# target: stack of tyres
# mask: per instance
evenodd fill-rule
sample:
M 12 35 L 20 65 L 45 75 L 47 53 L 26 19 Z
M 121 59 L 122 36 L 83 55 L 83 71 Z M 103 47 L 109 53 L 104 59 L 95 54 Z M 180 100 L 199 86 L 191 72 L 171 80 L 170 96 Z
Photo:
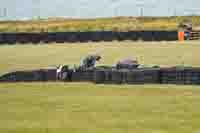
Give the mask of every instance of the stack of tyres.
M 167 41 L 177 41 L 178 39 L 178 32 L 176 31 L 168 31 Z
M 114 33 L 115 39 L 116 40 L 121 41 L 128 40 L 128 32 L 116 32 Z
M 58 43 L 64 43 L 66 40 L 66 36 L 65 38 L 66 34 L 65 32 L 56 32 L 58 33 L 54 33 L 55 37 L 55 42 Z
M 35 70 L 31 71 L 22 71 L 12 72 L 4 75 L 0 77 L 1 82 L 28 82 L 41 81 L 45 81 L 45 73 L 43 71 L 39 70 Z
M 31 36 L 31 41 L 33 44 L 37 44 L 41 42 L 43 39 L 43 38 L 45 35 L 41 33 L 32 33 Z
M 94 73 L 94 82 L 97 84 L 101 84 L 105 83 L 106 76 L 105 71 L 104 69 L 98 69 L 100 70 L 95 70 Z
M 99 66 L 98 68 L 97 66 L 94 72 L 94 78 L 93 78 L 95 83 L 100 84 L 102 84 L 106 82 L 110 82 L 109 81 L 111 78 L 111 71 L 113 68 L 109 66 Z
M 93 82 L 94 78 L 94 70 L 79 70 L 77 71 L 73 71 L 71 77 L 71 81 L 74 82 Z
M 114 36 L 113 32 L 111 31 L 104 31 L 103 33 L 102 31 L 103 37 L 103 41 L 113 41 L 115 37 Z
M 133 70 L 131 71 L 127 71 L 126 76 L 126 83 L 129 84 L 144 84 L 144 76 L 142 71 L 138 70 Z
M 124 80 L 123 76 L 123 72 L 119 70 L 107 69 L 99 69 L 101 70 L 96 70 L 94 73 L 94 82 L 98 84 L 122 84 Z
M 104 71 L 104 82 L 105 84 L 111 84 L 112 83 L 112 80 L 111 79 L 112 79 L 112 70 L 111 69 L 104 69 L 103 71 Z M 103 74 L 102 74 L 103 75 Z M 103 76 L 102 77 L 103 77 Z
M 79 32 L 66 32 L 65 34 L 67 35 L 65 36 L 66 38 L 65 37 L 66 42 L 73 42 L 71 43 L 76 42 L 80 41 L 79 40 Z
M 156 41 L 163 41 L 167 40 L 166 37 L 166 31 L 156 31 L 152 33 L 153 35 L 153 40 Z
M 111 73 L 111 83 L 114 84 L 122 84 L 123 82 L 123 72 L 122 72 L 118 70 L 113 70 Z
M 31 38 L 30 40 L 29 38 L 29 34 L 27 33 L 16 33 L 16 39 L 17 43 L 23 44 L 28 43 L 30 43 Z
M 79 35 L 79 41 L 82 42 L 88 42 L 92 40 L 91 37 L 93 36 L 90 36 L 94 33 L 90 32 L 80 32 Z
M 128 35 L 128 40 L 136 41 L 139 40 L 139 36 L 137 31 L 130 31 L 126 34 Z
M 140 39 L 143 41 L 152 41 L 153 39 L 153 32 L 151 31 L 143 31 L 139 32 Z
M 14 33 L 5 33 L 4 36 L 4 41 L 8 44 L 15 44 L 16 42 L 16 34 Z
M 151 84 L 160 83 L 160 70 L 158 69 L 138 69 L 136 70 L 127 71 L 126 74 L 126 83 L 129 84 L 142 84 L 149 83 Z
M 4 44 L 4 38 L 2 33 L 0 33 L 0 44 Z
M 185 84 L 200 84 L 200 68 L 186 68 L 185 71 Z
M 138 70 L 133 70 L 131 71 L 126 73 L 126 80 L 127 84 L 144 84 L 144 76 L 142 71 Z
M 43 33 L 43 37 L 42 38 L 44 39 L 40 40 L 45 43 L 51 43 L 55 42 L 56 38 L 55 33 Z
M 34 35 L 37 33 L 26 33 L 26 37 L 25 35 L 26 38 L 25 43 L 34 43 Z M 40 43 L 41 39 L 41 37 L 39 40 Z M 41 34 L 41 33 L 40 32 L 40 34 Z
M 166 84 L 185 84 L 185 70 L 181 68 L 177 69 L 179 68 L 163 68 L 165 69 L 161 69 L 161 83 Z
M 91 37 L 91 41 L 96 42 L 102 41 L 103 40 L 102 37 L 103 39 L 102 32 L 98 31 L 94 31 L 93 33 L 92 31 Z
M 144 81 L 145 83 L 149 83 L 154 84 L 162 82 L 160 80 L 160 69 L 158 68 L 159 69 L 154 68 L 156 69 L 151 68 L 153 69 L 145 69 L 143 70 L 144 76 Z
M 156 41 L 177 41 L 178 39 L 178 32 L 176 31 L 154 31 L 153 34 L 153 40 Z
M 45 76 L 45 81 L 56 81 L 57 80 L 56 77 L 56 69 L 43 69 L 45 70 L 41 70 L 44 72 Z

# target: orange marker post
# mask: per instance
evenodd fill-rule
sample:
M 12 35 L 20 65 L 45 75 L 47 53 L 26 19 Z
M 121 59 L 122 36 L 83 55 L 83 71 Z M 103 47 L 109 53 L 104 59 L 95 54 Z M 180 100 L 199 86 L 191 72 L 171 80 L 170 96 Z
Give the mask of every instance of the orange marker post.
M 178 37 L 179 41 L 184 41 L 185 39 L 185 32 L 183 31 L 179 31 L 178 33 Z

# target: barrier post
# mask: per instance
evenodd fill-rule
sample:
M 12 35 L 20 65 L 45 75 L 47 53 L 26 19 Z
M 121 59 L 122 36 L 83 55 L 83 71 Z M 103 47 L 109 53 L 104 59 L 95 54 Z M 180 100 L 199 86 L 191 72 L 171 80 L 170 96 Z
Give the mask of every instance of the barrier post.
M 178 37 L 179 41 L 184 41 L 185 39 L 185 32 L 183 31 L 179 31 L 178 33 Z

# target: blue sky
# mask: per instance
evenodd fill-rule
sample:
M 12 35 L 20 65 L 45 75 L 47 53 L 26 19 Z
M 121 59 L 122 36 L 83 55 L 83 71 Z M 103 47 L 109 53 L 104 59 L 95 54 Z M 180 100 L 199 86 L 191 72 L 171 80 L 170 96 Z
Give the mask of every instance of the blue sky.
M 141 9 L 143 9 L 143 16 L 164 16 L 181 15 L 185 15 L 196 14 L 200 15 L 200 0 L 1 0 L 0 7 L 0 19 L 28 19 L 37 18 L 39 15 L 41 18 L 56 17 L 62 17 L 85 18 L 105 17 L 118 16 L 139 16 L 141 13 Z

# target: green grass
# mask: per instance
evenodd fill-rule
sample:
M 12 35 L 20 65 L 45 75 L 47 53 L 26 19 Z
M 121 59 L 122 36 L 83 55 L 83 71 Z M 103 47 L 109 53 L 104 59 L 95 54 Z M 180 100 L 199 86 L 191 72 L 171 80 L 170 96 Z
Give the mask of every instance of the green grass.
M 199 41 L 195 42 L 116 42 L 86 43 L 61 44 L 53 45 L 55 44 L 47 45 L 43 44 L 37 45 L 5 45 L 0 47 L 0 73 L 16 70 L 32 69 L 36 68 L 52 66 L 56 66 L 60 64 L 69 64 L 73 66 L 73 64 L 79 64 L 81 59 L 88 54 L 98 52 L 102 55 L 103 58 L 100 64 L 106 64 L 111 65 L 115 63 L 120 59 L 130 57 L 136 57 L 141 64 L 148 65 L 165 65 L 163 66 L 179 65 L 200 66 L 199 60 L 200 56 L 199 52 L 200 48 Z
M 99 31 L 105 30 L 105 31 L 109 30 L 114 31 L 122 31 L 143 30 L 176 30 L 178 29 L 178 25 L 185 20 L 191 20 L 195 29 L 195 27 L 199 28 L 200 26 L 200 17 L 198 16 L 187 16 L 185 17 L 123 17 L 109 18 L 87 19 L 69 19 L 59 18 L 43 20 L 39 20 L 19 21 L 0 21 L 0 32 L 54 32 L 75 31 L 96 31 L 101 30 Z
M 0 132 L 5 133 L 68 133 L 103 133 L 107 132 L 112 133 L 127 133 L 137 132 L 142 133 L 146 132 L 157 133 L 175 133 L 179 132 L 184 133 L 196 133 L 200 132 L 199 122 L 200 124 L 200 86 L 152 85 L 98 85 L 87 83 L 16 83 L 11 84 L 7 83 L 0 84 Z M 198 53 L 200 49 L 199 42 L 186 42 L 182 43 L 174 42 L 139 42 L 135 43 L 131 42 L 113 42 L 107 43 L 104 42 L 100 43 L 91 43 L 79 45 L 75 44 L 61 45 L 15 45 L 11 46 L 5 45 L 0 48 L 0 74 L 12 70 L 19 70 L 41 68 L 39 67 L 55 66 L 58 64 L 78 64 L 81 57 L 93 51 L 101 51 L 103 58 L 101 64 L 112 64 L 122 57 L 136 56 L 142 64 L 149 65 L 159 64 L 160 65 L 182 65 L 184 60 L 185 65 L 189 65 L 200 66 L 199 60 L 200 56 Z
M 82 83 L 78 84 L 50 83 L 27 84 L 22 83 L 18 84 L 0 84 L 0 108 L 1 106 L 0 115 L 0 132 L 35 133 L 55 133 L 59 132 L 63 133 L 68 132 L 91 133 L 95 132 L 99 133 L 109 132 L 113 133 L 130 132 L 147 132 L 170 133 L 175 133 L 180 132 L 184 133 L 193 132 L 199 132 L 200 130 L 199 126 L 200 118 L 199 120 L 200 112 L 199 114 L 200 87 L 186 86 L 187 87 L 179 86 L 160 86 L 156 85 L 134 86 L 97 85 Z

